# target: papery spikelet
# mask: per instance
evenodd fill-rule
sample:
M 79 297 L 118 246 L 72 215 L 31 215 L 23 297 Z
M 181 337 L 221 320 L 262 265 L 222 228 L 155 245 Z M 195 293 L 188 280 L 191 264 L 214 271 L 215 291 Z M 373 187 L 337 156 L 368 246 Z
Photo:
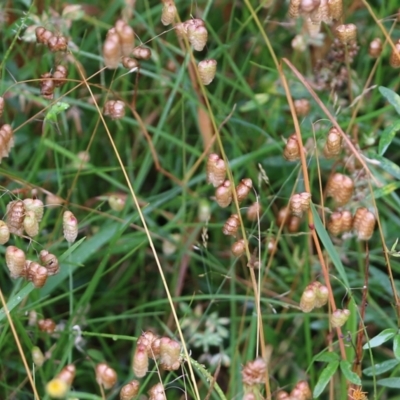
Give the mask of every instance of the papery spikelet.
M 32 237 L 36 236 L 39 232 L 39 225 L 37 220 L 34 211 L 26 211 L 25 216 L 23 222 L 24 229 L 27 235 L 31 237 Z
M 0 220 L 0 244 L 3 245 L 8 242 L 8 241 L 10 237 L 10 231 L 8 226 L 4 221 Z
M 40 91 L 43 98 L 49 100 L 53 99 L 55 86 L 51 73 L 46 73 L 41 75 L 42 80 L 40 82 Z
M 48 44 L 48 40 L 53 36 L 53 33 L 50 31 L 41 26 L 39 27 L 37 27 L 35 31 L 37 42 L 38 43 L 44 44 L 46 45 Z
M 139 67 L 139 62 L 133 58 L 128 57 L 124 57 L 123 56 L 122 61 L 123 66 L 129 70 L 132 70 Z
M 327 24 L 330 24 L 334 18 L 333 17 L 330 9 L 328 4 L 328 0 L 321 0 L 321 3 L 319 7 L 319 12 L 322 23 L 323 22 Z
M 146 60 L 150 59 L 152 53 L 150 48 L 142 46 L 137 46 L 139 47 L 134 48 L 132 53 L 133 57 L 137 58 L 138 59 Z
M 68 364 L 57 374 L 56 378 L 60 379 L 65 382 L 68 386 L 71 386 L 75 377 L 76 372 L 76 368 L 74 364 Z
M 300 157 L 300 147 L 297 138 L 296 134 L 292 134 L 288 139 L 285 146 L 283 153 L 284 158 L 289 161 L 295 161 L 299 159 Z
M 320 285 L 316 290 L 316 294 L 315 307 L 318 308 L 322 307 L 326 304 L 327 304 L 329 296 L 329 291 L 327 287 L 323 285 Z
M 159 355 L 160 349 L 160 339 L 156 334 L 151 331 L 146 331 L 142 333 L 142 335 L 138 338 L 137 343 L 139 345 L 143 345 L 145 348 L 147 352 L 148 357 L 156 359 Z
M 132 51 L 134 47 L 134 43 L 135 37 L 134 31 L 126 22 L 122 20 L 118 20 L 115 24 L 115 29 L 118 35 L 119 35 L 121 50 L 123 56 L 129 56 Z
M 295 194 L 291 197 L 289 207 L 290 210 L 293 215 L 300 217 L 310 208 L 311 198 L 311 194 L 307 192 L 303 192 L 301 193 Z
M 327 224 L 327 229 L 332 235 L 337 236 L 342 233 L 342 216 L 341 212 L 333 212 L 330 216 L 329 220 Z
M 53 74 L 53 82 L 55 87 L 59 87 L 66 83 L 66 79 L 68 75 L 68 68 L 62 65 L 58 65 L 55 69 L 54 73 Z
M 44 206 L 42 201 L 38 199 L 34 199 L 28 198 L 23 200 L 24 205 L 26 211 L 33 211 L 35 214 L 36 219 L 39 223 L 42 219 L 44 210 Z
M 41 250 L 39 257 L 40 257 L 41 262 L 43 265 L 47 270 L 49 276 L 53 275 L 58 274 L 60 268 L 59 267 L 59 262 L 56 256 L 50 253 L 46 250 Z
M 245 253 L 246 247 L 244 239 L 239 239 L 239 240 L 233 243 L 231 247 L 231 250 L 234 255 L 234 256 L 239 257 Z
M 136 397 L 139 392 L 140 384 L 140 382 L 136 380 L 132 380 L 132 381 L 122 387 L 120 391 L 120 400 L 131 400 L 135 397 Z
M 194 50 L 199 51 L 203 50 L 206 44 L 208 37 L 208 32 L 206 28 L 203 20 L 199 19 L 192 19 L 184 22 L 184 29 L 187 35 L 189 43 L 192 45 Z
M 0 118 L 3 115 L 4 109 L 5 104 L 4 97 L 0 96 Z
M 180 351 L 181 347 L 179 343 L 167 337 L 162 337 L 160 340 L 160 366 L 165 370 L 177 370 L 180 366 L 181 361 L 180 358 Z
M 40 288 L 43 287 L 47 280 L 48 273 L 46 268 L 40 265 L 39 263 L 28 260 L 27 259 L 25 266 L 24 276 L 25 276 L 27 280 L 32 282 L 36 288 Z
M 343 25 L 338 25 L 335 29 L 335 35 L 339 40 L 342 44 L 348 44 L 352 42 L 356 42 L 357 40 L 357 28 L 355 24 L 341 24 Z
M 355 213 L 353 226 L 359 240 L 369 240 L 373 233 L 375 227 L 376 219 L 374 214 L 365 208 L 358 208 Z
M 41 367 L 44 364 L 45 358 L 40 348 L 36 346 L 34 346 L 31 351 L 32 359 L 34 363 L 37 367 Z
M 162 383 L 157 383 L 157 384 L 151 387 L 148 392 L 149 396 L 149 399 L 147 400 L 167 400 L 164 389 Z
M 108 202 L 111 209 L 118 212 L 122 211 L 125 207 L 127 198 L 127 195 L 122 193 L 116 193 L 114 194 L 110 194 L 108 198 Z
M 14 145 L 14 141 L 13 130 L 10 124 L 5 124 L 1 126 L 0 131 L 0 163 L 2 158 L 8 157 L 9 154 L 11 149 Z
M 382 42 L 380 38 L 375 38 L 370 42 L 368 51 L 371 58 L 377 58 L 381 55 L 382 51 Z
M 240 224 L 239 216 L 236 214 L 232 214 L 227 220 L 225 223 L 223 228 L 222 231 L 224 235 L 228 235 L 235 236 Z
M 103 114 L 106 116 L 109 116 L 114 120 L 123 118 L 125 115 L 125 105 L 123 101 L 117 100 L 110 100 L 105 103 L 104 108 Z
M 216 73 L 217 61 L 214 59 L 209 59 L 201 61 L 200 61 L 198 65 L 198 71 L 201 81 L 204 85 L 208 85 L 212 82 L 215 77 Z
M 121 58 L 122 54 L 119 35 L 114 30 L 110 30 L 108 33 L 103 46 L 103 55 L 105 66 L 110 69 L 115 69 L 118 67 L 120 58 Z
M 342 310 L 340 309 L 336 309 L 331 315 L 330 320 L 332 328 L 335 328 L 340 327 L 344 325 L 348 319 L 350 315 L 350 311 L 346 309 Z
M 65 382 L 58 378 L 54 378 L 46 384 L 46 391 L 48 395 L 52 398 L 60 399 L 64 399 L 69 391 L 69 387 Z
M 65 36 L 61 35 L 52 35 L 48 40 L 47 45 L 51 52 L 66 51 L 67 49 L 68 44 L 68 40 Z
M 351 212 L 347 210 L 343 210 L 341 214 L 341 228 L 342 232 L 348 232 L 352 230 L 353 226 L 353 218 Z
M 100 363 L 96 365 L 96 380 L 98 384 L 103 386 L 105 390 L 106 389 L 110 389 L 116 384 L 117 380 L 117 375 L 115 370 L 110 367 L 105 363 Z
M 303 293 L 301 297 L 300 304 L 300 308 L 303 312 L 308 313 L 312 311 L 314 309 L 316 302 L 317 295 L 316 294 L 316 288 L 312 286 L 307 286 Z
M 63 214 L 63 232 L 65 240 L 70 243 L 73 243 L 76 239 L 78 232 L 78 222 L 76 218 L 72 212 L 70 211 L 65 211 Z
M 288 13 L 290 18 L 295 18 L 299 17 L 300 13 L 300 10 L 301 0 L 290 0 L 289 9 Z
M 311 390 L 307 381 L 301 380 L 303 381 L 299 381 L 296 385 L 296 389 L 298 389 L 300 393 L 299 399 L 309 400 L 312 399 L 312 394 Z
M 329 11 L 333 20 L 339 20 L 341 17 L 343 13 L 343 4 L 342 0 L 328 0 L 328 3 Z
M 276 394 L 275 399 L 278 400 L 294 400 L 292 399 L 291 399 L 290 394 L 285 391 L 280 391 Z
M 265 361 L 261 358 L 257 358 L 256 360 L 248 362 L 243 368 L 242 373 L 242 381 L 244 385 L 251 386 L 257 384 L 261 384 L 265 382 L 266 374 L 266 368 L 267 366 Z
M 310 103 L 308 99 L 302 98 L 304 99 L 298 99 L 294 100 L 294 106 L 297 116 L 302 117 L 303 117 L 309 114 L 311 106 L 310 107 Z
M 352 179 L 345 175 L 338 173 L 334 173 L 330 178 L 327 183 L 326 190 L 326 195 L 333 198 L 335 202 L 338 206 L 342 206 L 349 202 L 353 194 L 354 187 L 354 183 Z
M 24 251 L 14 246 L 8 246 L 5 254 L 6 264 L 10 272 L 10 277 L 14 279 L 24 275 L 26 258 Z
M 342 137 L 339 131 L 334 127 L 332 127 L 329 132 L 326 141 L 323 151 L 325 157 L 327 158 L 331 158 L 336 156 L 340 153 L 342 142 Z
M 145 376 L 148 370 L 149 358 L 147 352 L 146 346 L 142 344 L 137 344 L 133 358 L 133 371 L 136 377 L 141 378 Z
M 223 184 L 216 189 L 215 196 L 217 202 L 219 206 L 223 208 L 228 207 L 232 200 L 232 192 L 231 183 L 229 180 L 225 180 Z
M 390 66 L 394 68 L 400 68 L 400 38 L 395 44 L 393 49 L 392 50 L 389 61 Z
M 177 14 L 177 10 L 173 0 L 167 0 L 165 1 L 164 1 L 161 18 L 161 21 L 164 26 L 168 26 L 169 24 L 173 23 Z
M 310 13 L 317 9 L 320 6 L 321 0 L 302 0 L 301 3 L 301 11 L 304 13 Z
M 49 319 L 41 319 L 37 321 L 38 326 L 41 332 L 52 333 L 54 332 L 56 328 L 56 324 L 53 320 L 48 318 Z
M 247 217 L 249 221 L 257 221 L 261 214 L 262 210 L 261 204 L 258 202 L 256 202 L 254 203 L 248 207 L 247 212 Z
M 247 197 L 251 190 L 253 186 L 252 181 L 250 178 L 243 178 L 236 188 L 236 191 L 238 202 L 240 202 L 247 198 Z
M 212 184 L 215 188 L 223 184 L 225 180 L 227 169 L 224 160 L 219 157 L 218 155 L 213 153 L 208 156 L 206 168 L 206 175 L 207 183 Z

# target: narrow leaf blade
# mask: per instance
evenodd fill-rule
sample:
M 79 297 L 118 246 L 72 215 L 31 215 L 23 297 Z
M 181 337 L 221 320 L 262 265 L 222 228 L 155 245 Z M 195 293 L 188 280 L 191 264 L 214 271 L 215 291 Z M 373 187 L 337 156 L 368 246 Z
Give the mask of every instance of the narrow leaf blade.
M 326 362 L 339 361 L 339 357 L 338 354 L 331 352 L 325 352 L 320 354 L 319 354 L 314 357 L 314 362 Z
M 381 138 L 380 136 L 378 151 L 379 155 L 383 156 L 389 146 L 394 138 L 396 134 L 400 129 L 400 120 L 399 120 L 389 126 L 381 133 Z
M 339 361 L 333 361 L 328 364 L 324 369 L 321 374 L 315 387 L 313 392 L 313 396 L 314 398 L 318 398 L 322 393 L 332 377 L 335 373 L 339 365 Z
M 394 338 L 393 345 L 393 349 L 394 355 L 397 360 L 400 360 L 400 334 L 398 333 Z
M 364 375 L 369 376 L 379 375 L 389 371 L 396 367 L 399 363 L 400 365 L 400 360 L 392 359 L 391 359 L 375 365 L 364 369 L 363 372 Z
M 397 330 L 393 328 L 389 328 L 384 330 L 378 334 L 378 335 L 373 338 L 363 346 L 363 349 L 367 349 L 377 347 L 393 338 L 396 334 Z
M 377 381 L 377 384 L 381 386 L 392 388 L 400 389 L 400 378 L 397 378 L 393 377 L 391 378 L 385 378 Z
M 390 89 L 386 88 L 387 87 L 380 86 L 379 89 L 380 93 L 386 98 L 389 103 L 393 105 L 393 106 L 399 115 L 400 113 L 400 96 L 396 93 Z
M 369 151 L 368 156 L 371 160 L 373 160 L 371 164 L 376 165 L 393 176 L 395 178 L 400 180 L 400 167 L 396 164 L 382 156 L 376 153 L 370 152 Z
M 346 360 L 342 360 L 340 363 L 340 368 L 343 374 L 348 381 L 355 384 L 359 386 L 361 386 L 362 383 L 360 378 L 356 373 L 352 371 L 352 367 L 350 362 Z

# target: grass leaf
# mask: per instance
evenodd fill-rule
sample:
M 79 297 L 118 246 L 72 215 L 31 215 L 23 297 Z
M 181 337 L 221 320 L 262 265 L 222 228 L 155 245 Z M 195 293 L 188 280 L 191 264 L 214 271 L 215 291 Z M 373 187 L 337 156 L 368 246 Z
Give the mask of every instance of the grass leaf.
M 396 121 L 396 122 L 389 126 L 385 128 L 385 130 L 381 133 L 379 142 L 378 151 L 379 155 L 383 156 L 389 146 L 394 138 L 396 134 L 400 129 L 400 121 Z
M 329 363 L 328 363 L 320 375 L 317 383 L 315 386 L 313 393 L 313 398 L 317 398 L 321 395 L 325 388 L 328 384 L 332 377 L 335 373 L 339 365 L 339 361 L 333 361 Z
M 388 100 L 390 104 L 392 104 L 395 109 L 400 116 L 400 96 L 392 90 L 382 86 L 380 86 L 379 89 L 380 93 Z

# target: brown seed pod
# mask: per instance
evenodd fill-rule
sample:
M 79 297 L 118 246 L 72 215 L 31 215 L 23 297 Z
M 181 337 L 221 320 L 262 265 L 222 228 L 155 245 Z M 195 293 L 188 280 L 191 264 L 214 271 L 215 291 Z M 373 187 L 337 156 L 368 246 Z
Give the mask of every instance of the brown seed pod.
M 66 51 L 67 49 L 68 44 L 68 40 L 65 36 L 61 35 L 54 35 L 49 38 L 47 43 L 48 47 L 51 52 Z
M 69 386 L 71 386 L 75 377 L 76 373 L 76 368 L 74 364 L 67 364 L 55 377 L 63 381 Z
M 104 108 L 103 114 L 106 116 L 109 116 L 114 120 L 123 118 L 125 115 L 125 105 L 123 101 L 117 100 L 110 100 L 105 103 Z
M 223 184 L 225 180 L 227 168 L 226 169 L 225 161 L 218 156 L 219 155 L 212 153 L 208 157 L 206 168 L 206 177 L 207 183 L 212 184 L 215 188 Z
M 201 81 L 204 85 L 208 85 L 212 82 L 215 77 L 216 73 L 217 61 L 214 59 L 209 59 L 201 61 L 200 61 L 198 65 L 198 71 Z
M 136 380 L 132 380 L 132 381 L 122 387 L 120 391 L 120 400 L 131 400 L 135 397 L 136 397 L 139 392 L 140 384 L 140 382 Z
M 8 241 L 10 237 L 10 231 L 8 226 L 4 221 L 0 220 L 0 244 L 3 245 L 8 242 Z
M 280 391 L 276 394 L 275 399 L 278 400 L 290 400 L 292 399 L 289 394 L 285 391 Z
M 261 358 L 258 358 L 253 361 L 247 362 L 242 370 L 242 381 L 244 385 L 252 386 L 257 384 L 261 384 L 265 382 L 266 376 L 266 370 L 267 366 L 265 361 Z
M 312 394 L 311 390 L 307 381 L 301 380 L 303 381 L 299 381 L 296 385 L 296 389 L 298 389 L 300 394 L 300 396 L 298 396 L 298 399 L 308 400 L 312 399 Z
M 240 224 L 239 216 L 236 214 L 232 214 L 227 220 L 225 223 L 223 228 L 222 231 L 224 235 L 228 235 L 235 236 Z
M 289 219 L 287 226 L 290 233 L 295 233 L 299 231 L 300 226 L 301 222 L 301 218 L 297 216 L 291 216 Z
M 301 12 L 304 13 L 310 13 L 316 10 L 320 6 L 321 0 L 302 0 L 301 3 Z
M 354 218 L 354 222 L 353 226 L 359 240 L 369 240 L 373 233 L 375 227 L 376 219 L 373 213 L 368 210 L 369 209 L 363 208 L 357 208 Z
M 310 107 L 310 103 L 308 99 L 302 98 L 304 99 L 298 99 L 294 100 L 294 106 L 296 114 L 300 117 L 304 117 L 309 114 L 311 106 Z
M 14 246 L 8 246 L 5 254 L 6 264 L 10 272 L 10 277 L 14 279 L 24 275 L 25 266 L 26 258 L 24 251 Z
M 192 24 L 190 24 L 187 28 L 187 33 L 189 42 L 193 47 L 194 50 L 198 51 L 202 51 L 204 48 L 207 42 L 208 36 L 208 32 L 205 26 L 196 26 Z
M 73 243 L 76 239 L 78 232 L 78 222 L 76 218 L 73 214 L 73 213 L 69 211 L 65 211 L 63 214 L 63 232 L 65 240 L 70 243 Z
M 135 37 L 134 31 L 126 22 L 122 20 L 118 20 L 115 24 L 115 29 L 118 35 L 119 35 L 121 50 L 123 56 L 129 56 L 132 51 L 134 47 L 134 43 Z
M 116 384 L 117 380 L 117 375 L 115 370 L 110 367 L 105 363 L 100 363 L 96 365 L 95 373 L 96 371 L 96 380 L 98 384 L 103 386 L 105 390 L 106 389 L 110 389 Z
M 45 358 L 40 348 L 36 346 L 34 346 L 31 351 L 32 359 L 35 365 L 40 368 L 44 363 L 45 362 Z
M 32 211 L 26 211 L 25 216 L 23 222 L 24 229 L 27 235 L 31 237 L 32 237 L 36 236 L 39 232 L 39 224 L 36 218 L 36 214 Z
M 300 157 L 300 147 L 297 138 L 296 134 L 292 134 L 288 139 L 285 146 L 283 153 L 284 158 L 289 161 L 295 161 L 299 159 Z
M 49 334 L 54 332 L 56 328 L 56 324 L 53 320 L 48 318 L 49 319 L 42 319 L 37 321 L 38 326 L 40 331 L 44 332 L 49 333 Z
M 167 370 L 175 370 L 179 369 L 181 363 L 180 354 L 181 347 L 179 343 L 167 337 L 162 337 L 160 340 L 160 365 L 162 369 Z
M 335 236 L 337 236 L 342 233 L 342 213 L 340 212 L 333 212 L 330 216 L 329 220 L 327 224 L 327 228 L 328 232 Z
M 258 202 L 256 202 L 254 203 L 248 207 L 247 212 L 247 217 L 249 221 L 257 221 L 261 214 L 262 210 L 261 204 Z
M 167 400 L 164 389 L 162 383 L 157 383 L 157 384 L 151 387 L 148 392 L 149 396 L 149 399 L 147 400 Z
M 348 309 L 340 310 L 342 309 L 337 309 L 330 315 L 330 320 L 332 328 L 335 328 L 340 327 L 344 325 L 348 319 L 350 315 L 350 311 Z
M 139 47 L 134 48 L 132 54 L 134 58 L 138 59 L 146 60 L 150 59 L 152 53 L 150 48 L 142 46 L 137 46 Z
M 352 230 L 353 226 L 353 218 L 351 212 L 347 210 L 345 210 L 341 212 L 341 228 L 342 232 L 348 232 Z
M 243 178 L 236 188 L 236 191 L 238 202 L 240 202 L 247 198 L 247 197 L 251 190 L 253 186 L 252 184 L 252 180 L 249 178 Z
M 300 302 L 300 308 L 304 313 L 308 313 L 312 311 L 314 308 L 316 304 L 317 295 L 315 286 L 312 286 L 308 285 L 302 294 Z
M 11 149 L 14 145 L 14 141 L 13 130 L 10 124 L 5 124 L 1 126 L 0 131 L 0 163 L 2 158 L 8 157 L 9 154 Z
M 59 262 L 56 256 L 50 253 L 46 250 L 41 250 L 40 255 L 39 253 L 40 260 L 43 265 L 47 270 L 49 276 L 51 276 L 59 273 Z
M 395 43 L 394 47 L 396 48 L 392 49 L 392 50 L 389 61 L 390 66 L 394 68 L 400 68 L 400 39 Z
M 334 173 L 330 178 L 327 183 L 326 188 L 326 195 L 333 198 L 335 202 L 338 206 L 342 206 L 349 202 L 352 196 L 354 188 L 354 184 L 353 180 L 349 177 L 345 175 L 338 173 Z
M 24 205 L 26 211 L 33 211 L 35 214 L 36 219 L 39 223 L 42 219 L 44 210 L 44 206 L 42 201 L 38 199 L 34 199 L 28 198 L 23 200 Z
M 146 346 L 143 344 L 137 344 L 133 358 L 133 371 L 136 377 L 141 378 L 145 376 L 148 370 L 149 358 L 147 352 Z
M 311 198 L 311 194 L 307 192 L 303 192 L 298 194 L 294 194 L 290 199 L 289 209 L 293 215 L 300 217 L 302 216 L 304 212 L 308 211 L 310 207 Z
M 335 29 L 335 35 L 339 40 L 342 44 L 349 44 L 357 41 L 357 26 L 354 24 L 340 24 L 342 25 L 338 25 Z
M 137 341 L 137 344 L 145 346 L 147 353 L 148 357 L 156 359 L 159 355 L 160 338 L 154 333 L 151 331 L 144 331 Z
M 42 80 L 40 82 L 40 91 L 43 98 L 49 100 L 53 99 L 55 86 L 51 73 L 46 73 L 41 75 Z
M 36 262 L 31 261 L 27 259 L 25 266 L 25 276 L 27 280 L 32 282 L 36 288 L 40 288 L 44 286 L 47 280 L 48 274 L 47 269 Z
M 108 33 L 103 46 L 103 55 L 105 66 L 109 69 L 115 69 L 118 67 L 120 59 L 122 54 L 119 35 L 115 31 L 114 29 L 110 29 Z
M 331 17 L 334 20 L 340 20 L 341 17 L 343 13 L 343 1 L 341 0 L 328 0 L 328 6 Z
M 276 225 L 279 227 L 283 225 L 287 225 L 288 221 L 290 217 L 290 212 L 289 207 L 285 206 L 287 207 L 283 207 L 279 210 L 277 215 L 276 216 Z
M 381 55 L 382 51 L 382 42 L 380 38 L 375 38 L 370 42 L 368 51 L 371 58 L 377 58 Z
M 122 60 L 122 65 L 129 70 L 132 70 L 136 68 L 139 68 L 139 64 L 140 65 L 138 61 L 132 58 L 128 57 L 123 57 Z
M 239 240 L 233 243 L 231 247 L 231 250 L 235 257 L 239 257 L 245 253 L 246 248 L 244 239 L 239 239 Z
M 223 208 L 228 207 L 232 200 L 232 192 L 231 183 L 229 180 L 225 180 L 223 184 L 216 189 L 215 196 L 217 202 L 219 206 Z
M 336 156 L 339 155 L 341 149 L 342 141 L 342 137 L 339 131 L 334 127 L 332 127 L 329 131 L 323 151 L 325 157 L 327 158 L 331 158 Z
M 326 304 L 327 304 L 329 296 L 329 291 L 327 287 L 321 284 L 319 286 L 318 284 L 316 290 L 316 294 L 315 307 L 318 308 L 322 307 Z
M 66 83 L 66 79 L 68 75 L 68 68 L 62 65 L 57 65 L 53 74 L 53 82 L 55 87 L 59 87 L 65 84 Z
M 298 18 L 300 14 L 300 10 L 301 0 L 290 0 L 289 9 L 288 14 L 290 18 Z
M 37 43 L 39 43 L 47 45 L 49 40 L 53 35 L 54 34 L 50 31 L 41 26 L 39 27 L 37 27 L 35 31 Z
M 164 0 L 163 8 L 162 10 L 161 21 L 164 26 L 167 26 L 174 22 L 175 18 L 177 14 L 177 10 L 173 0 Z
M 1 95 L 0 97 L 0 118 L 3 115 L 5 102 L 3 97 Z

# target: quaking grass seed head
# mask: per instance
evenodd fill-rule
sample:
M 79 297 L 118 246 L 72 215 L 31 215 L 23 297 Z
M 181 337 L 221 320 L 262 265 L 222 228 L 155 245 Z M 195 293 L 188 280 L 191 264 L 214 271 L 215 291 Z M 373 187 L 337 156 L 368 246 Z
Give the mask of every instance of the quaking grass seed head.
M 39 347 L 35 346 L 33 346 L 31 351 L 32 359 L 35 365 L 40 368 L 44 363 L 45 362 L 45 358 L 42 351 Z
M 35 214 L 36 219 L 39 223 L 41 221 L 43 216 L 44 210 L 44 206 L 42 201 L 38 199 L 34 199 L 28 198 L 23 200 L 24 206 L 26 211 L 33 211 Z
M 371 58 L 377 58 L 381 55 L 382 51 L 382 42 L 380 38 L 375 38 L 370 42 L 368 51 Z
M 70 243 L 73 243 L 76 239 L 78 232 L 78 222 L 76 218 L 72 212 L 67 210 L 63 214 L 63 232 L 65 240 Z
M 261 217 L 262 209 L 261 204 L 258 202 L 256 202 L 254 203 L 248 207 L 247 212 L 247 218 L 248 220 L 253 222 L 258 220 L 259 217 Z
M 48 100 L 52 100 L 54 96 L 54 92 L 55 86 L 51 73 L 46 73 L 41 75 L 40 87 L 40 91 L 43 98 Z
M 335 29 L 335 35 L 339 40 L 342 44 L 349 44 L 357 41 L 357 27 L 356 25 L 351 23 L 352 24 L 344 24 L 338 25 Z
M 115 31 L 115 29 L 111 29 L 108 33 L 104 42 L 103 47 L 103 54 L 104 62 L 105 66 L 109 69 L 115 69 L 118 67 L 119 63 L 122 53 L 119 35 Z
M 253 187 L 252 179 L 248 178 L 243 178 L 236 188 L 236 191 L 238 202 L 245 200 L 248 196 Z
M 223 184 L 216 189 L 215 196 L 217 202 L 220 207 L 224 208 L 228 207 L 231 203 L 232 199 L 232 192 L 231 183 L 229 180 L 225 180 Z
M 8 241 L 10 238 L 10 231 L 8 226 L 4 221 L 0 220 L 0 244 L 3 245 L 8 242 Z
M 110 118 L 114 120 L 118 119 L 122 119 L 125 115 L 125 104 L 123 101 L 117 100 L 108 100 L 105 104 L 103 114 L 106 116 L 110 116 Z
M 400 39 L 395 43 L 394 48 L 395 49 L 392 49 L 389 61 L 390 66 L 394 68 L 400 68 Z
M 132 400 L 136 397 L 139 392 L 140 386 L 140 382 L 136 380 L 132 380 L 127 384 L 122 387 L 120 391 L 120 400 Z
M 26 211 L 25 216 L 23 222 L 24 229 L 27 235 L 31 237 L 35 237 L 39 232 L 39 224 L 36 218 L 36 215 L 34 211 Z
M 233 254 L 235 257 L 239 257 L 243 255 L 245 252 L 246 248 L 244 239 L 239 239 L 239 240 L 233 243 L 231 247 L 231 250 Z
M 5 104 L 4 97 L 0 96 L 0 118 L 3 115 L 4 109 Z
M 284 158 L 289 161 L 295 161 L 299 159 L 300 157 L 300 147 L 297 138 L 296 134 L 292 134 L 287 140 L 283 153 Z
M 147 60 L 151 58 L 152 53 L 150 48 L 142 46 L 137 46 L 139 47 L 134 48 L 132 52 L 132 56 L 140 60 Z
M 115 370 L 107 365 L 106 363 L 100 363 L 96 365 L 95 373 L 96 371 L 96 380 L 98 384 L 104 387 L 105 390 L 110 389 L 116 384 L 117 380 L 117 374 Z
M 50 31 L 41 26 L 38 26 L 35 31 L 37 43 L 43 44 L 47 45 L 49 40 L 53 35 L 54 34 Z
M 55 275 L 59 273 L 59 262 L 56 256 L 43 249 L 39 254 L 40 260 L 43 265 L 47 270 L 49 276 Z
M 27 260 L 25 266 L 25 271 L 24 273 L 27 280 L 32 282 L 36 288 L 40 288 L 44 286 L 47 280 L 48 274 L 47 269 L 39 264 L 39 263 L 29 260 Z
M 240 224 L 239 216 L 236 214 L 232 214 L 226 221 L 222 230 L 223 234 L 226 235 L 235 236 Z
M 326 188 L 326 194 L 328 197 L 332 197 L 335 202 L 338 206 L 342 206 L 348 203 L 352 196 L 354 188 L 354 184 L 353 180 L 349 177 L 340 173 L 334 173 L 330 178 L 327 183 Z
M 61 65 L 57 65 L 53 74 L 53 82 L 55 87 L 59 87 L 65 84 L 66 83 L 66 79 L 68 75 L 68 70 L 66 66 L 59 64 Z
M 328 0 L 328 4 L 329 12 L 331 16 L 332 19 L 338 21 L 342 17 L 343 13 L 343 1 L 341 0 Z
M 162 369 L 167 370 L 175 370 L 179 369 L 181 362 L 180 355 L 180 351 L 181 347 L 179 343 L 167 337 L 162 337 L 160 340 L 160 360 L 159 362 Z
M 307 381 L 303 380 L 297 383 L 295 387 L 300 391 L 300 394 L 299 399 L 309 400 L 312 399 L 312 393 L 309 385 Z
M 157 384 L 151 387 L 148 392 L 149 396 L 149 399 L 147 400 L 167 400 L 165 393 L 164 388 L 162 383 L 157 383 Z
M 2 158 L 8 157 L 12 147 L 14 146 L 14 141 L 13 130 L 10 124 L 5 124 L 1 126 L 0 131 L 0 163 Z
M 325 145 L 323 151 L 325 157 L 327 158 L 331 158 L 336 156 L 339 155 L 341 149 L 342 141 L 342 137 L 339 131 L 334 127 L 332 127 L 329 131 L 327 136 Z
M 119 35 L 121 50 L 123 56 L 129 56 L 131 53 L 134 47 L 135 36 L 134 31 L 126 22 L 122 20 L 118 20 L 115 24 L 115 29 L 118 35 Z
M 164 0 L 163 8 L 162 10 L 161 21 L 164 26 L 167 26 L 174 22 L 175 19 L 177 14 L 177 10 L 175 4 L 173 0 Z
M 304 313 L 308 313 L 312 311 L 314 309 L 316 302 L 317 296 L 315 287 L 311 286 L 307 286 L 303 293 L 301 297 L 300 304 L 300 308 Z
M 292 214 L 296 216 L 301 217 L 305 211 L 306 213 L 310 207 L 311 199 L 311 194 L 307 192 L 301 192 L 303 193 L 294 194 L 290 199 L 289 207 Z
M 290 394 L 285 391 L 279 391 L 276 395 L 276 397 L 275 395 L 276 400 L 291 400 Z
M 47 43 L 48 47 L 51 52 L 66 51 L 68 46 L 68 40 L 65 36 L 61 35 L 54 35 L 49 38 Z
M 71 386 L 75 377 L 76 373 L 76 368 L 74 364 L 68 364 L 60 371 L 56 377 L 56 378 L 60 379 L 65 382 L 68 386 Z
M 301 11 L 304 13 L 310 13 L 317 9 L 320 6 L 321 0 L 302 0 L 301 3 Z
M 300 10 L 301 0 L 290 0 L 289 8 L 288 13 L 289 17 L 293 19 L 296 18 L 298 18 L 300 15 Z
M 358 208 L 355 213 L 353 227 L 357 234 L 358 239 L 366 241 L 371 238 L 375 227 L 376 219 L 374 214 L 365 208 Z
M 332 328 L 335 328 L 340 327 L 344 325 L 348 319 L 350 315 L 350 311 L 347 309 L 336 309 L 331 315 L 330 320 Z
M 50 334 L 54 332 L 56 328 L 56 324 L 52 319 L 48 318 L 49 319 L 41 319 L 37 321 L 38 326 L 40 331 L 45 332 Z
M 207 183 L 211 183 L 214 187 L 218 187 L 224 183 L 226 175 L 227 170 L 226 166 L 225 161 L 216 154 L 213 153 L 208 156 L 206 168 L 206 177 Z
M 300 117 L 304 117 L 308 115 L 310 111 L 311 107 L 310 103 L 308 99 L 302 98 L 303 99 L 298 99 L 294 100 L 294 106 L 296 114 Z
M 266 378 L 266 370 L 267 366 L 265 361 L 261 358 L 258 358 L 253 361 L 247 362 L 242 370 L 242 381 L 244 385 L 251 386 L 264 383 Z
M 200 61 L 198 65 L 198 71 L 201 81 L 204 85 L 209 85 L 214 79 L 216 74 L 217 62 L 215 59 L 208 59 L 206 60 Z
M 125 68 L 129 70 L 132 70 L 136 68 L 139 68 L 139 63 L 136 59 L 128 57 L 123 57 L 122 60 L 122 64 L 124 67 Z
M 6 264 L 10 272 L 10 277 L 15 279 L 24 275 L 25 266 L 26 258 L 24 251 L 14 246 L 7 246 L 5 256 Z
M 138 343 L 135 350 L 133 358 L 133 366 L 132 364 L 133 371 L 136 377 L 141 378 L 145 376 L 148 370 L 149 360 L 149 359 L 146 346 L 144 344 L 140 344 Z

